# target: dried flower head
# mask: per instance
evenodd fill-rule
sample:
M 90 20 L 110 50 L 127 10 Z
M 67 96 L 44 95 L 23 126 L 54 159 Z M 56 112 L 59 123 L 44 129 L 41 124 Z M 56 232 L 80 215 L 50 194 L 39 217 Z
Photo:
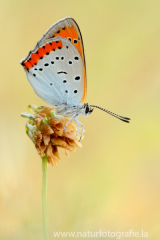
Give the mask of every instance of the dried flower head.
M 27 135 L 31 138 L 34 143 L 39 155 L 42 157 L 47 156 L 47 161 L 52 164 L 52 166 L 56 165 L 57 167 L 57 164 L 60 159 L 59 155 L 58 148 L 61 148 L 66 155 L 68 156 L 68 150 L 74 152 L 76 149 L 76 147 L 80 147 L 82 146 L 78 139 L 80 139 L 79 134 L 76 139 L 77 128 L 75 125 L 70 122 L 64 131 L 64 127 L 68 121 L 68 119 L 61 117 L 63 116 L 56 115 L 52 108 L 50 107 L 41 107 L 33 105 L 29 105 L 29 109 L 32 113 L 33 114 L 23 113 L 22 112 L 21 116 L 29 118 L 26 125 L 26 131 Z

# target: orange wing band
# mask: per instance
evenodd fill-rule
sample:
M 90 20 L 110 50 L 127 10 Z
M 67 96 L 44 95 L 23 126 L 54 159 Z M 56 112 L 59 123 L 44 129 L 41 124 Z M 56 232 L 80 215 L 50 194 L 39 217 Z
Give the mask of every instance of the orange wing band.
M 66 38 L 70 38 L 71 42 L 73 43 L 80 53 L 83 60 L 82 48 L 80 42 L 80 40 L 78 38 L 78 34 L 75 28 L 74 27 L 73 25 L 72 27 L 59 28 L 61 29 L 56 33 L 54 33 L 55 38 L 56 37 L 58 36 Z
M 63 46 L 61 41 L 59 41 L 53 42 L 55 41 L 52 42 L 48 44 L 48 43 L 44 46 L 43 47 L 38 49 L 36 53 L 32 53 L 30 59 L 25 62 L 24 65 L 25 68 L 28 69 L 32 68 L 35 64 L 37 64 L 39 60 L 43 58 L 44 56 L 48 54 L 52 51 L 54 50 L 61 49 Z

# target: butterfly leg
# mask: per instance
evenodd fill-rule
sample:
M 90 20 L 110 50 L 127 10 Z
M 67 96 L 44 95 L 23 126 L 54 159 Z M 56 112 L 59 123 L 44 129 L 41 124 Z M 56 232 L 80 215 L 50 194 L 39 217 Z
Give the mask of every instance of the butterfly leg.
M 68 121 L 65 126 L 64 129 L 65 132 L 66 128 L 70 122 L 73 122 L 71 121 L 75 119 L 74 118 L 78 115 L 76 114 L 74 114 Z
M 76 119 L 74 120 L 78 126 L 78 131 L 77 129 L 76 137 L 74 138 L 74 142 L 75 141 L 79 133 L 79 128 L 80 124 L 76 122 Z
M 83 125 L 83 124 L 76 119 L 74 119 L 74 121 L 78 126 L 77 134 L 76 135 L 75 140 L 77 138 L 79 131 L 79 126 L 81 126 L 82 128 L 81 135 L 79 141 L 81 141 L 83 134 L 83 128 L 84 130 Z

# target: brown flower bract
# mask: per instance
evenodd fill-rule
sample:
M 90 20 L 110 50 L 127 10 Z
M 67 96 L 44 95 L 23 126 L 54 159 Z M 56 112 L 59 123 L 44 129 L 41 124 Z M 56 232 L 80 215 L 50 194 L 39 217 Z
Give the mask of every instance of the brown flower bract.
M 66 155 L 68 156 L 68 152 L 67 150 L 74 152 L 76 149 L 76 147 L 81 147 L 81 143 L 79 141 L 79 136 L 75 139 L 77 131 L 77 127 L 71 123 L 69 123 L 64 132 L 64 127 L 68 121 L 68 119 L 59 117 L 54 115 L 55 114 L 51 114 L 52 108 L 48 107 L 45 107 L 40 110 L 36 114 L 33 121 L 34 122 L 34 126 L 36 126 L 36 129 L 34 133 L 34 138 L 35 146 L 37 150 L 39 155 L 42 157 L 47 156 L 48 163 L 52 163 L 52 166 L 57 165 L 57 164 L 60 159 L 59 155 L 58 148 L 61 148 Z

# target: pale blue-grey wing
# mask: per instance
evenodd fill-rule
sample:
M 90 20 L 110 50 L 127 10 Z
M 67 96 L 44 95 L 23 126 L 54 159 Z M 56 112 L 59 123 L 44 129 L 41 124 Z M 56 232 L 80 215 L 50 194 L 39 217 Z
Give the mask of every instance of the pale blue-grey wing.
M 63 47 L 55 49 L 49 53 L 45 54 L 42 59 L 39 59 L 37 63 L 32 66 L 31 68 L 27 69 L 24 67 L 27 77 L 34 90 L 36 94 L 47 102 L 53 105 L 57 105 L 66 104 L 70 106 L 75 106 L 79 104 L 83 96 L 84 90 L 84 67 L 82 59 L 80 54 L 76 47 L 67 39 L 60 37 L 56 37 L 53 39 L 48 39 L 43 41 L 41 45 L 37 45 L 21 63 L 25 66 L 25 62 L 29 61 L 30 58 L 32 63 L 32 54 L 39 53 L 40 49 L 45 48 L 48 44 L 52 44 L 52 42 L 57 42 L 61 41 Z
M 59 36 L 66 38 L 70 38 L 71 41 L 79 51 L 83 60 L 84 66 L 85 69 L 85 57 L 83 43 L 82 36 L 78 25 L 74 19 L 70 17 L 66 17 L 66 18 L 60 20 L 52 25 L 44 34 L 37 43 L 41 45 L 46 39 L 48 39 Z M 85 71 L 86 73 L 86 68 Z

